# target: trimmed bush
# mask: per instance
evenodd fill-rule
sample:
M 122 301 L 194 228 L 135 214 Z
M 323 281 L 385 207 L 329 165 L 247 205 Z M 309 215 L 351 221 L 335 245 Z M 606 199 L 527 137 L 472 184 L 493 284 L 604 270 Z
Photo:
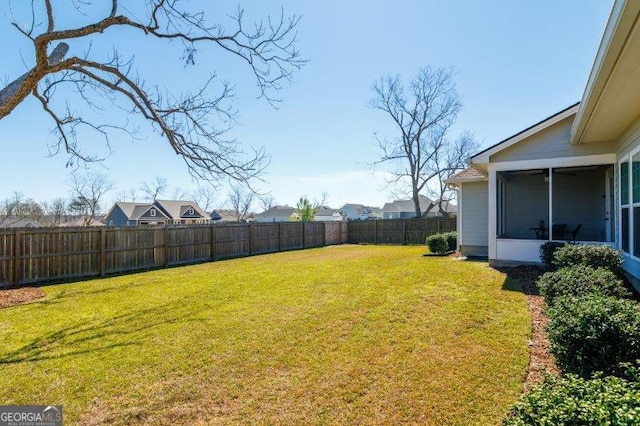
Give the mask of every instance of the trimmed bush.
M 508 426 L 523 425 L 585 425 L 594 424 L 603 425 L 607 424 L 616 425 L 638 424 L 640 420 L 640 382 L 611 376 L 605 377 L 598 375 L 590 379 L 584 379 L 574 375 L 568 375 L 560 378 L 547 377 L 544 382 L 534 388 L 520 399 L 511 409 L 503 424 Z
M 568 373 L 573 373 L 586 377 L 597 371 L 614 374 L 618 369 L 618 364 L 624 362 L 632 362 L 640 358 L 640 305 L 634 301 L 598 295 L 590 295 L 578 298 L 567 296 L 558 298 L 550 308 L 548 330 L 551 343 L 551 351 L 555 357 L 559 367 Z
M 553 305 L 555 300 L 559 297 L 564 296 L 583 296 L 593 294 L 597 294 L 619 298 L 627 298 L 631 296 L 631 292 L 626 288 L 624 282 L 620 279 L 612 272 L 603 268 L 595 269 L 589 266 L 581 265 L 576 265 L 567 268 L 563 268 L 553 272 L 548 272 L 542 275 L 538 280 L 538 288 L 549 306 Z
M 553 266 L 558 269 L 575 265 L 586 265 L 595 268 L 605 268 L 617 274 L 620 274 L 620 268 L 622 264 L 622 260 L 619 252 L 608 245 L 584 245 L 568 244 L 557 249 L 554 255 Z
M 448 232 L 443 234 L 445 236 L 448 246 L 448 250 L 451 251 L 455 251 L 457 248 L 457 233 L 455 232 Z
M 434 234 L 426 238 L 426 243 L 431 253 L 438 254 L 443 254 L 447 252 L 449 247 L 446 236 L 443 234 Z
M 540 254 L 540 258 L 544 265 L 549 269 L 554 269 L 553 265 L 554 255 L 557 250 L 562 247 L 568 244 L 567 242 L 549 241 L 540 246 L 539 252 Z

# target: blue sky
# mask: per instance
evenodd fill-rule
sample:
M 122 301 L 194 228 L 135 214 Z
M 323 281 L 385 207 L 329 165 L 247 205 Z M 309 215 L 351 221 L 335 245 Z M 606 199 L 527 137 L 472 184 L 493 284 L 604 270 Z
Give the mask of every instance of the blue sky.
M 264 146 L 272 159 L 261 189 L 271 191 L 277 203 L 293 205 L 302 194 L 312 199 L 328 193 L 328 203 L 336 208 L 347 202 L 380 206 L 394 197 L 384 187 L 384 168 L 373 174 L 367 164 L 375 160 L 378 151 L 372 133 L 393 134 L 394 129 L 386 115 L 367 107 L 373 81 L 387 74 L 398 74 L 408 82 L 422 66 L 455 67 L 457 88 L 464 105 L 452 134 L 470 130 L 483 146 L 491 145 L 580 100 L 612 3 L 603 0 L 467 1 L 404 0 L 400 1 L 248 1 L 239 2 L 250 18 L 279 13 L 281 4 L 287 13 L 302 15 L 298 28 L 298 47 L 309 62 L 295 77 L 295 82 L 280 93 L 283 101 L 276 110 L 259 98 L 249 70 L 235 58 L 218 52 L 200 54 L 196 67 L 183 68 L 178 47 L 165 45 L 128 32 L 110 31 L 95 41 L 94 49 L 108 51 L 115 44 L 125 53 L 135 55 L 137 66 L 150 83 L 162 84 L 175 94 L 206 78 L 212 71 L 236 84 L 239 123 L 230 134 L 247 146 Z M 0 122 L 3 161 L 0 170 L 0 200 L 18 191 L 39 202 L 68 195 L 69 172 L 64 154 L 48 157 L 51 123 L 34 102 L 29 100 Z M 106 197 L 109 204 L 119 192 L 164 175 L 172 186 L 188 190 L 196 187 L 185 166 L 162 139 L 141 127 L 143 139 L 138 141 L 114 137 L 111 154 L 102 164 L 91 167 L 108 175 L 118 187 Z M 15 79 L 32 64 L 30 46 L 7 21 L 5 14 L 0 14 L 0 54 L 4 58 L 0 73 L 2 81 Z M 207 1 L 201 1 L 211 20 L 238 7 L 230 1 L 214 7 Z M 221 187 L 215 204 L 223 205 L 228 191 Z M 86 46 L 72 43 L 70 54 L 80 54 Z M 99 141 L 86 140 L 86 147 L 98 146 Z

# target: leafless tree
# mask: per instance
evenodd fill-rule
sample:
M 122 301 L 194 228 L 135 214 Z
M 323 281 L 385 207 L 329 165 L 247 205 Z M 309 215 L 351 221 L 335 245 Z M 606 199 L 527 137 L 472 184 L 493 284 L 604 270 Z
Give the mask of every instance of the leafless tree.
M 156 176 L 154 180 L 150 182 L 146 181 L 141 184 L 139 189 L 145 196 L 146 200 L 152 202 L 156 200 L 159 196 L 163 195 L 168 191 L 169 185 L 167 179 L 164 177 Z
M 12 197 L 7 199 L 2 202 L 2 207 L 0 207 L 0 219 L 8 218 L 25 220 L 23 219 L 28 219 L 40 222 L 44 220 L 44 210 L 42 206 L 31 198 L 26 198 L 22 192 L 14 191 Z
M 56 198 L 49 202 L 43 204 L 48 222 L 52 225 L 58 225 L 66 219 L 68 211 L 68 204 L 66 200 L 62 198 Z
M 179 187 L 175 187 L 171 193 L 171 199 L 174 200 L 183 200 L 190 199 L 192 198 L 189 191 Z
M 101 204 L 105 194 L 114 188 L 114 183 L 108 179 L 105 175 L 98 173 L 90 173 L 92 172 L 83 173 L 77 172 L 72 175 L 69 185 L 71 190 L 72 200 L 69 205 L 69 210 L 74 212 L 82 217 L 85 226 L 90 226 L 101 212 Z
M 193 191 L 192 197 L 197 204 L 203 209 L 207 212 L 209 212 L 213 209 L 216 199 L 216 193 L 215 188 L 211 185 L 200 185 L 197 190 Z
M 258 201 L 259 199 L 260 207 L 264 210 L 262 211 L 267 211 L 273 207 L 275 203 L 275 199 L 273 195 L 269 193 L 267 193 L 259 196 L 258 197 Z
M 185 66 L 195 65 L 198 55 L 219 52 L 244 62 L 256 80 L 260 95 L 273 105 L 280 100 L 275 95 L 304 63 L 296 47 L 296 28 L 300 17 L 285 15 L 283 11 L 278 18 L 251 23 L 246 22 L 242 8 L 214 23 L 195 2 L 173 0 L 141 0 L 137 2 L 73 0 L 69 2 L 6 0 L 3 10 L 17 31 L 26 37 L 33 46 L 34 56 L 25 62 L 32 63 L 32 68 L 0 91 L 0 119 L 5 118 L 30 96 L 34 97 L 51 120 L 56 138 L 51 147 L 52 153 L 67 151 L 70 163 L 101 160 L 100 155 L 84 151 L 80 141 L 89 139 L 91 133 L 100 138 L 108 149 L 112 132 L 123 131 L 132 136 L 137 132 L 137 123 L 147 123 L 150 129 L 163 137 L 183 160 L 194 177 L 216 181 L 223 176 L 244 182 L 259 175 L 269 162 L 264 148 L 253 148 L 251 153 L 244 152 L 238 142 L 227 137 L 227 131 L 234 123 L 237 111 L 233 105 L 234 89 L 230 82 L 219 81 L 214 73 L 195 90 L 175 96 L 167 87 L 147 84 L 142 75 L 134 67 L 133 58 L 128 59 L 122 52 L 128 46 L 118 46 L 106 60 L 88 48 L 84 54 L 67 56 L 68 51 L 84 49 L 96 40 L 109 40 L 114 31 L 127 31 L 133 44 L 149 43 L 150 38 L 183 46 Z M 104 111 L 125 111 L 118 121 Z M 60 23 L 75 22 L 77 26 L 66 26 Z
M 448 138 L 448 133 L 462 107 L 453 80 L 452 71 L 447 69 L 420 68 L 417 75 L 405 89 L 398 76 L 387 76 L 375 82 L 372 88 L 374 95 L 370 102 L 371 107 L 388 114 L 398 131 L 398 135 L 391 137 L 375 136 L 381 152 L 379 158 L 374 164 L 393 163 L 396 167 L 388 184 L 407 188 L 415 205 L 415 213 L 418 218 L 438 205 L 442 212 L 443 197 L 446 191 L 436 189 L 444 185 L 443 180 L 453 172 L 463 167 L 467 157 L 474 151 L 477 145 L 468 133 L 453 141 Z M 423 191 L 433 195 L 433 190 L 440 194 L 423 212 L 420 206 L 419 196 Z
M 228 197 L 228 201 L 231 209 L 235 217 L 238 222 L 245 221 L 248 217 L 256 195 L 253 191 L 245 189 L 234 184 L 229 192 Z

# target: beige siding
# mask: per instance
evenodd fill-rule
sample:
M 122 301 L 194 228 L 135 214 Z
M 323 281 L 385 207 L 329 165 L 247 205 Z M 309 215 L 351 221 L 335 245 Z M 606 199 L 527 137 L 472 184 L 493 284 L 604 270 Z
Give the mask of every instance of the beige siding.
M 462 225 L 462 232 L 461 245 L 466 246 L 488 246 L 488 182 L 467 182 L 462 185 L 462 209 L 461 219 Z
M 640 146 L 640 118 L 631 126 L 629 131 L 622 138 L 619 143 L 619 148 L 617 153 L 619 159 L 628 154 L 639 146 Z
M 570 132 L 574 116 L 571 116 L 541 131 L 522 141 L 491 156 L 491 162 L 517 161 L 579 156 L 606 154 L 612 152 L 612 147 L 608 144 L 601 144 L 597 143 L 587 144 L 573 145 L 569 143 Z

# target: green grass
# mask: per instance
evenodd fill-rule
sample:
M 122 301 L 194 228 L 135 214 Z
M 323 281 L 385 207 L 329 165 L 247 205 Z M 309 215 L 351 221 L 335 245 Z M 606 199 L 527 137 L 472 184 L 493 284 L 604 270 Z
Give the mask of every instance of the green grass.
M 523 294 L 485 263 L 423 257 L 424 247 L 338 246 L 211 263 L 44 288 L 47 297 L 42 301 L 0 310 L 0 404 L 63 404 L 65 423 L 182 423 L 377 424 L 420 423 L 497 424 L 521 392 L 527 366 L 530 319 Z

